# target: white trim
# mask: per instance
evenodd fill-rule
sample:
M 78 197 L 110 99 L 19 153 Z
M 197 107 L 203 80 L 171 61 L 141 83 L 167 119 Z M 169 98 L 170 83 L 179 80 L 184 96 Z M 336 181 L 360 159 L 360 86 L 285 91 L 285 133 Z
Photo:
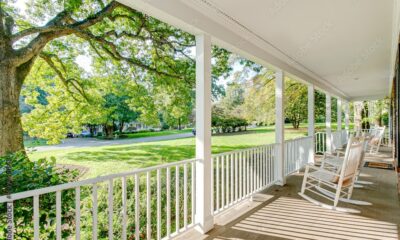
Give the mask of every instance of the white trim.
M 337 98 L 337 131 L 341 131 L 342 129 L 342 100 L 339 98 Z
M 284 185 L 286 182 L 284 168 L 285 170 L 284 161 L 284 90 L 285 86 L 284 81 L 284 75 L 283 71 L 279 70 L 275 74 L 275 141 L 278 145 L 277 150 L 277 172 L 278 180 L 281 185 Z
M 332 148 L 332 139 L 331 120 L 331 95 L 328 93 L 326 93 L 326 150 L 327 152 L 331 152 Z
M 205 233 L 212 229 L 214 224 L 212 213 L 212 190 L 213 188 L 211 178 L 212 178 L 211 157 L 211 40 L 210 36 L 204 35 L 197 35 L 196 38 L 196 157 L 200 160 L 196 162 L 196 206 L 195 223 L 199 225 L 195 228 L 201 233 Z

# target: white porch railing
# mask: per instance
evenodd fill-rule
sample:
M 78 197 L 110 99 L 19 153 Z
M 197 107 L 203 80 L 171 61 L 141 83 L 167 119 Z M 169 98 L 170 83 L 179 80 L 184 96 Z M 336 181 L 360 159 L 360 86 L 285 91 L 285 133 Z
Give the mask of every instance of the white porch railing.
M 276 163 L 276 158 L 277 144 L 270 144 L 261 146 L 213 155 L 212 159 L 213 167 L 213 203 L 214 215 L 250 197 L 256 193 L 272 185 L 277 182 Z
M 322 153 L 326 152 L 326 132 L 317 132 L 316 131 L 315 136 L 314 145 L 315 143 L 314 149 L 315 153 Z
M 0 197 L 0 204 L 7 204 L 11 209 L 17 201 L 30 199 L 29 203 L 33 206 L 32 221 L 34 239 L 40 239 L 47 226 L 39 221 L 40 213 L 40 200 L 45 194 L 54 196 L 55 221 L 51 227 L 56 229 L 56 238 L 61 239 L 64 230 L 62 222 L 65 213 L 74 218 L 72 229 L 76 239 L 87 238 L 87 232 L 90 231 L 90 238 L 126 239 L 130 238 L 141 239 L 145 238 L 150 239 L 170 238 L 179 234 L 194 226 L 194 218 L 196 202 L 195 159 L 191 159 L 152 167 L 75 182 Z M 221 212 L 252 196 L 256 193 L 278 182 L 278 169 L 277 158 L 278 144 L 269 144 L 235 151 L 212 155 L 212 177 L 211 181 L 212 199 L 212 208 L 214 215 Z M 313 137 L 305 137 L 284 141 L 284 172 L 285 176 L 297 171 L 311 161 L 314 146 L 316 151 L 325 151 L 325 133 L 315 133 L 315 147 L 313 143 Z M 64 192 L 72 193 L 74 198 L 74 206 L 69 206 L 67 214 L 64 210 L 65 203 L 62 198 Z M 91 221 L 89 226 L 82 226 L 81 215 L 83 211 L 90 213 Z M 334 134 L 341 142 L 345 141 L 344 130 Z M 82 201 L 91 203 L 83 205 Z M 101 213 L 102 219 L 97 218 Z
M 347 143 L 348 137 L 348 131 L 346 130 L 339 130 L 341 131 L 336 131 L 331 133 L 332 137 L 332 150 L 339 148 L 345 144 Z M 327 137 L 326 132 L 316 132 L 318 133 L 315 133 L 314 145 L 315 153 L 323 153 L 327 151 L 326 144 L 327 144 L 326 137 Z
M 313 143 L 313 136 L 308 136 L 310 137 L 305 137 L 297 138 L 285 141 L 285 145 L 284 164 L 285 170 L 284 172 L 286 176 L 301 169 L 307 163 L 312 161 Z
M 276 183 L 278 179 L 276 158 L 277 144 L 271 144 L 240 150 L 214 155 L 212 159 L 213 167 L 213 202 L 214 214 L 217 214 L 237 204 L 243 200 L 249 198 L 256 193 Z M 285 155 L 284 159 L 285 175 L 286 176 L 301 169 L 306 164 L 311 160 L 313 148 L 313 137 L 304 137 L 285 141 Z
M 184 231 L 193 226 L 195 204 L 195 159 L 192 159 L 146 168 L 124 173 L 115 174 L 33 190 L 0 197 L 0 204 L 7 204 L 11 214 L 14 204 L 19 201 L 29 199 L 33 207 L 33 239 L 42 239 L 41 232 L 51 228 L 56 229 L 55 237 L 60 240 L 63 236 L 63 227 L 62 222 L 65 206 L 62 200 L 62 194 L 68 191 L 74 195 L 74 206 L 69 206 L 70 214 L 74 214 L 74 234 L 76 239 L 83 239 L 88 238 L 95 239 L 99 237 L 111 239 L 144 239 L 160 239 L 164 237 L 168 238 Z M 47 226 L 39 221 L 40 214 L 40 199 L 45 195 L 55 196 L 55 225 Z M 83 235 L 82 227 L 89 231 L 88 226 L 81 226 L 81 215 L 83 211 L 90 212 L 91 220 L 90 236 Z M 91 209 L 84 209 L 82 201 L 90 201 Z M 99 236 L 101 226 L 106 228 L 106 236 Z M 99 222 L 98 214 L 106 214 L 107 218 Z M 10 229 L 14 229 L 14 221 L 12 213 L 11 216 Z M 82 199 L 84 188 L 90 192 L 85 192 L 86 198 Z M 101 205 L 103 210 L 98 210 Z M 119 223 L 115 226 L 113 222 Z M 117 193 L 122 195 L 117 197 Z

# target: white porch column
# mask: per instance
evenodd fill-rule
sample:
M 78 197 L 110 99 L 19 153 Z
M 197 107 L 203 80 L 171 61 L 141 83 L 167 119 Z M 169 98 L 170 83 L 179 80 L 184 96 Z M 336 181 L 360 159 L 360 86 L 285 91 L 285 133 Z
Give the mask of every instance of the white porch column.
M 212 176 L 211 161 L 211 41 L 210 36 L 204 35 L 198 35 L 196 38 L 196 157 L 199 161 L 196 162 L 196 199 L 195 220 L 198 225 L 197 230 L 203 233 L 207 232 L 213 228 L 214 222 L 212 214 L 212 208 L 211 204 L 212 192 L 211 180 Z
M 331 124 L 331 95 L 328 93 L 326 93 L 326 150 L 327 152 L 331 152 L 332 150 L 332 143 Z
M 310 150 L 308 162 L 311 163 L 315 162 L 314 161 L 314 154 L 315 148 L 314 150 L 315 142 L 315 137 L 314 139 L 315 132 L 314 121 L 315 123 L 314 114 L 314 87 L 313 85 L 309 85 L 308 88 L 308 136 L 312 136 L 313 138 L 313 142 L 311 150 Z
M 348 132 L 350 130 L 349 127 L 350 115 L 349 102 L 346 102 L 345 105 L 345 130 Z
M 284 185 L 286 182 L 284 171 L 284 74 L 281 70 L 277 70 L 275 74 L 275 112 L 276 116 L 275 121 L 275 141 L 278 145 L 277 154 L 277 172 L 278 180 L 280 185 Z
M 337 98 L 337 131 L 341 131 L 342 129 L 342 102 L 340 98 Z

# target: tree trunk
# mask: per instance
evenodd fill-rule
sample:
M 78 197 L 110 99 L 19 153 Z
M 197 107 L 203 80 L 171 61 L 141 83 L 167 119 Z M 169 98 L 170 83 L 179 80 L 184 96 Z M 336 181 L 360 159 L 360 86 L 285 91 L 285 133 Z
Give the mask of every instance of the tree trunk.
M 10 66 L 0 65 L 0 156 L 8 153 L 20 151 L 24 151 L 23 138 L 23 133 L 19 108 L 19 99 L 21 87 L 17 80 L 17 72 L 15 66 Z
M 119 134 L 122 134 L 124 126 L 124 122 L 122 120 L 119 124 Z

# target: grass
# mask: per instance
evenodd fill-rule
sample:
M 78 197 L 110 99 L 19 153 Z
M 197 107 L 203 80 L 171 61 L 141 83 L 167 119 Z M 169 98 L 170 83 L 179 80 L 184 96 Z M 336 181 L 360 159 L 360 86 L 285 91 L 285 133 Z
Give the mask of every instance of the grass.
M 90 169 L 82 178 L 88 178 L 140 168 L 186 159 L 193 158 L 195 154 L 195 140 L 193 137 L 181 139 L 152 142 L 140 143 L 124 145 L 95 147 L 69 149 L 48 151 L 44 152 L 34 152 L 30 154 L 31 159 L 36 160 L 40 158 L 53 156 L 57 158 L 57 163 L 62 164 L 76 165 Z M 265 144 L 275 143 L 274 126 L 271 127 L 262 127 L 250 129 L 245 132 L 217 135 L 212 137 L 212 153 L 218 153 L 225 152 Z M 285 137 L 288 139 L 305 135 L 306 129 L 302 128 L 294 130 L 287 127 Z

